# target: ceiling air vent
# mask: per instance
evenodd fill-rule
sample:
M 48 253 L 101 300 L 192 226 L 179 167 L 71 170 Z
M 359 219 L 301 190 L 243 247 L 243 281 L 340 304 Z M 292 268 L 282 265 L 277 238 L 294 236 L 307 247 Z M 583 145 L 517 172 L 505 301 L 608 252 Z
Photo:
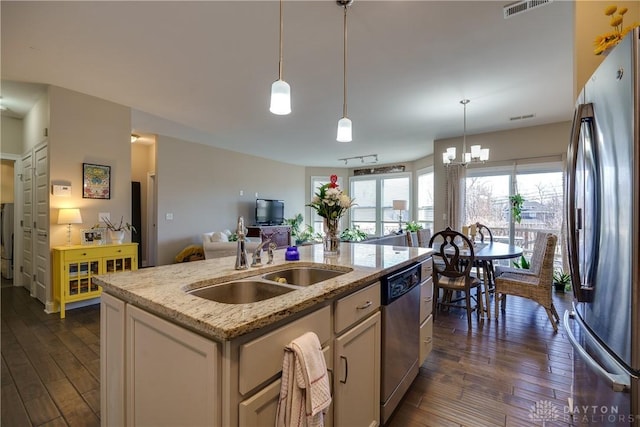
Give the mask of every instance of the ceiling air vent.
M 547 4 L 552 2 L 554 0 L 524 0 L 504 6 L 504 18 L 506 19 L 518 14 L 522 13 L 527 11 Z
M 511 121 L 515 121 L 519 120 L 530 119 L 535 117 L 535 114 L 528 114 L 524 115 L 511 117 L 508 119 Z

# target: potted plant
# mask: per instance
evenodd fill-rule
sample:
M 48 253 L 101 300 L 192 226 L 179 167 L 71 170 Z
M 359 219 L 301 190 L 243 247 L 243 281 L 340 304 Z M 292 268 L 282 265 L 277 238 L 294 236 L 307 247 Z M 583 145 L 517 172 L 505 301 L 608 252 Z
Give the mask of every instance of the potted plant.
M 520 193 L 515 194 L 509 197 L 511 205 L 511 211 L 512 217 L 515 222 L 520 223 L 522 218 L 521 216 L 524 199 Z
M 318 233 L 315 233 L 313 227 L 310 225 L 302 225 L 304 220 L 302 214 L 298 213 L 295 217 L 291 218 L 285 219 L 285 223 L 291 227 L 291 236 L 295 244 L 296 245 L 300 245 L 309 241 L 321 240 L 322 236 Z
M 554 285 L 556 292 L 563 292 L 571 290 L 571 279 L 570 275 L 564 272 L 564 271 L 560 269 L 554 271 L 553 275 L 553 279 Z
M 423 228 L 422 225 L 414 221 L 410 221 L 406 223 L 405 228 L 406 231 L 414 232 L 419 230 Z
M 357 226 L 353 228 L 348 228 L 343 231 L 340 235 L 340 239 L 343 241 L 359 242 L 364 240 L 367 238 L 367 234 L 363 231 Z
M 513 264 L 515 268 L 526 269 L 530 269 L 530 262 L 523 256 L 525 255 L 521 255 L 519 259 L 517 261 L 513 261 Z
M 136 228 L 128 222 L 124 222 L 123 216 L 118 223 L 111 222 L 107 217 L 101 217 L 102 221 L 104 222 L 106 227 L 109 231 L 111 242 L 121 244 L 124 238 L 125 232 L 137 232 Z

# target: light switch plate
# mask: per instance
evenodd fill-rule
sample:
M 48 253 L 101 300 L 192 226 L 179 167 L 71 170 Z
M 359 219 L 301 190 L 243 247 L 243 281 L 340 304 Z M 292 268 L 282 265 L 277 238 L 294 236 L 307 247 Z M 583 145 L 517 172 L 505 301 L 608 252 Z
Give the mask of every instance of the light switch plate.
M 173 220 L 173 213 L 166 213 L 165 217 L 167 221 L 168 220 Z

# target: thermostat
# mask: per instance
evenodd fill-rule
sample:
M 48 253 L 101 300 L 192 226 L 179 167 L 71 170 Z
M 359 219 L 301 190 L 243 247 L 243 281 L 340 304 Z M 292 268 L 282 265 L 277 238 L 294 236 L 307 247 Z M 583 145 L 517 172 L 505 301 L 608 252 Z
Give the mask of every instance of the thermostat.
M 53 185 L 52 188 L 52 194 L 55 196 L 61 196 L 70 197 L 71 195 L 71 186 L 65 185 Z

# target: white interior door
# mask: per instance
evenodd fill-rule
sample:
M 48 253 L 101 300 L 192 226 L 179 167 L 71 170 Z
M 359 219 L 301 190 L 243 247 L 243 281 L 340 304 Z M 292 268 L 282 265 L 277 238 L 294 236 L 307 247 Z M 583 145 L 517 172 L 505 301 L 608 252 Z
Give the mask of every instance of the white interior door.
M 35 282 L 36 298 L 45 304 L 45 309 L 48 313 L 53 311 L 53 300 L 50 283 L 50 257 L 49 234 L 49 184 L 48 161 L 48 149 L 47 142 L 38 146 L 34 149 L 35 171 L 34 177 L 35 181 L 35 206 L 34 240 L 35 270 Z
M 19 266 L 22 286 L 30 290 L 30 295 L 35 297 L 35 289 L 32 285 L 34 282 L 33 277 L 34 273 L 33 262 L 33 228 L 34 223 L 33 214 L 33 201 L 34 197 L 33 192 L 33 153 L 29 152 L 23 156 L 21 161 L 22 169 L 22 218 L 21 222 L 22 234 L 22 262 Z

